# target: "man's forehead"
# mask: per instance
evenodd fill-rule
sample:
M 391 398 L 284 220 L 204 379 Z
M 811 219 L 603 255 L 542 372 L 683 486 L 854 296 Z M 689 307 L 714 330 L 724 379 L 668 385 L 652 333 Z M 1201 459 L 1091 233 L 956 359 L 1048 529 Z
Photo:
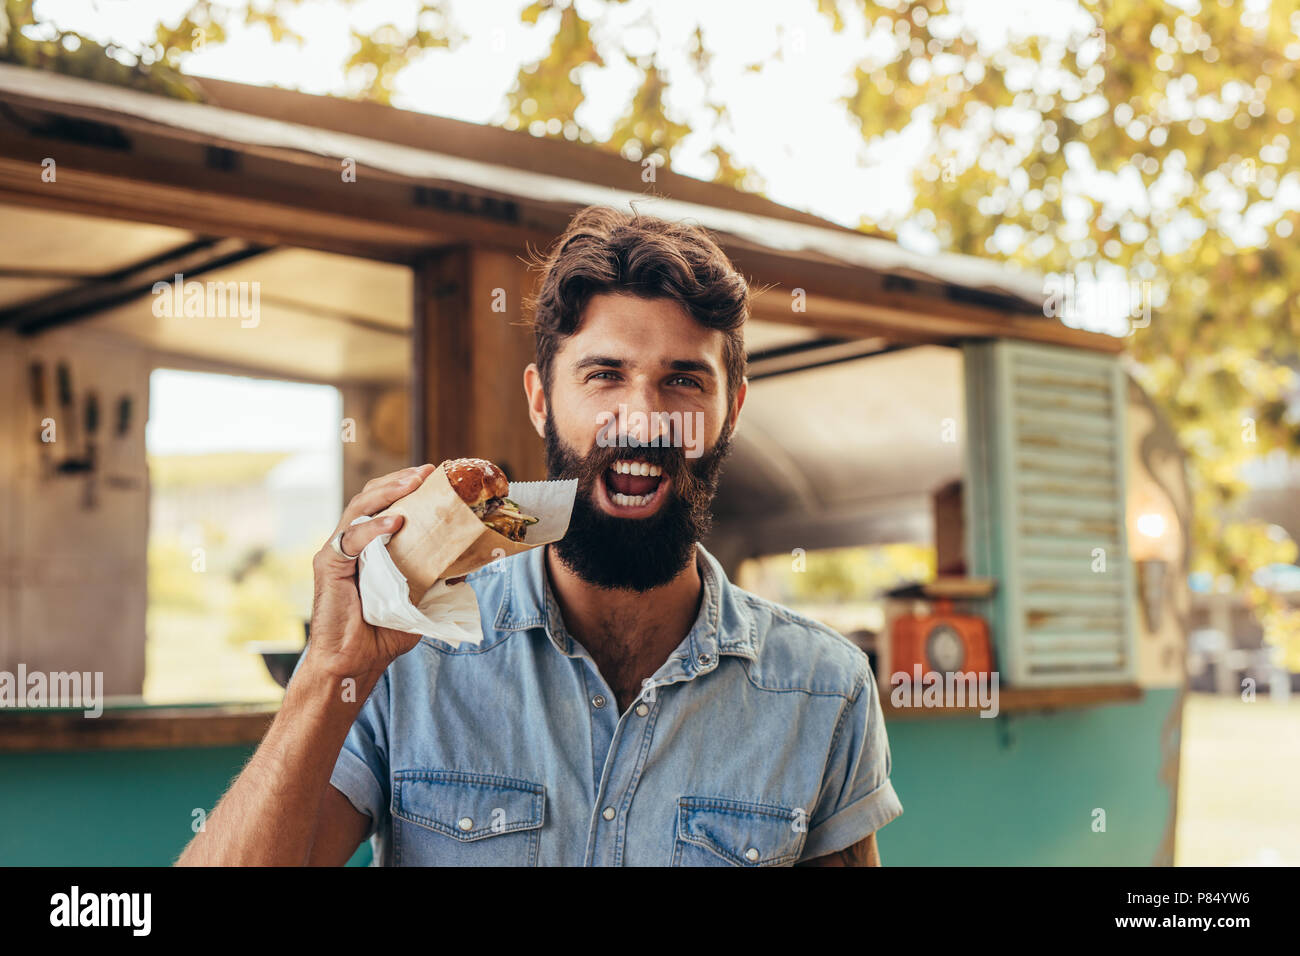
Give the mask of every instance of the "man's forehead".
M 671 299 L 643 299 L 629 295 L 605 294 L 593 297 L 584 310 L 577 328 L 561 342 L 559 353 L 565 364 L 575 365 L 594 356 L 617 358 L 630 365 L 667 365 L 673 362 L 704 363 L 716 372 L 720 370 L 719 360 L 725 340 L 723 331 L 708 328 L 694 319 L 681 304 Z

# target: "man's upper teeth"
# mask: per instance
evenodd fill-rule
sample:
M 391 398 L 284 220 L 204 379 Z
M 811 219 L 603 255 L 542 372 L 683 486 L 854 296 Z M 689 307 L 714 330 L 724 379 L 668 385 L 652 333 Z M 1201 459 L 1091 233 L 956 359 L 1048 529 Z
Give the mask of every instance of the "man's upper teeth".
M 662 467 L 644 462 L 621 460 L 615 462 L 613 467 L 616 472 L 626 474 L 649 476 L 658 476 L 662 474 Z

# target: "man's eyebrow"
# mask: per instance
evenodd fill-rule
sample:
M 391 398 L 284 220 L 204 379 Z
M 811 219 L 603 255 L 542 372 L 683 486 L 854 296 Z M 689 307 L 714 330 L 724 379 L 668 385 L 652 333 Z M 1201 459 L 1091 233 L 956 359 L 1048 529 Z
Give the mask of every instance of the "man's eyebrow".
M 606 356 L 587 356 L 575 363 L 574 368 L 579 371 L 592 367 L 600 367 L 623 368 L 625 364 L 622 359 Z
M 712 365 L 709 363 L 697 360 L 674 360 L 665 364 L 674 371 L 691 372 L 697 372 L 708 376 L 712 378 L 716 378 L 716 374 Z
M 682 359 L 663 361 L 663 366 L 674 371 L 699 373 L 714 378 L 718 377 L 711 363 L 698 360 Z M 628 364 L 623 360 L 615 357 L 594 355 L 582 358 L 574 364 L 574 369 L 578 371 L 594 367 L 624 369 Z

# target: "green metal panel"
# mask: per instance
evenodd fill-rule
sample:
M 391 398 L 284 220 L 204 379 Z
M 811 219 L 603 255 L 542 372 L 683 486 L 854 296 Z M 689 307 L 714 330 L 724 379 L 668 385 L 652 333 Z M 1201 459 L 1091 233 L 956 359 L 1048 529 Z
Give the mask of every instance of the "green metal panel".
M 253 747 L 29 753 L 0 753 L 0 866 L 171 866 L 192 837 L 193 810 L 200 807 L 209 813 L 251 756 Z M 348 865 L 367 865 L 372 857 L 368 842 L 360 847 Z
M 1179 688 L 1148 689 L 1136 702 L 1033 715 L 1003 714 L 996 718 L 962 717 L 890 721 L 887 726 L 892 758 L 891 779 L 905 812 L 881 830 L 878 839 L 883 865 L 1142 866 L 1172 863 L 1175 794 L 1169 777 L 1161 778 L 1168 747 L 1177 754 Z M 1096 809 L 1105 810 L 1105 831 L 1093 830 Z
M 1126 383 L 1116 358 L 1055 346 L 999 341 L 974 343 L 965 346 L 968 414 L 966 459 L 970 506 L 967 512 L 968 562 L 973 575 L 996 578 L 999 590 L 989 608 L 998 654 L 998 668 L 1009 685 L 1021 687 L 1132 681 L 1136 679 L 1134 570 L 1128 556 L 1126 521 Z

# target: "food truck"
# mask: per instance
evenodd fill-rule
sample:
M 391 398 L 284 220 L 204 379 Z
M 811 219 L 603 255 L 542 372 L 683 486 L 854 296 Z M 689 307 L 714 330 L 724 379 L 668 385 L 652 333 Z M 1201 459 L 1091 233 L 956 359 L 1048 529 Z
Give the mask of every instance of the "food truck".
M 150 531 L 163 485 L 145 454 L 151 373 L 164 367 L 335 387 L 354 434 L 342 441 L 339 509 L 369 478 L 412 463 L 475 455 L 500 463 L 513 480 L 545 478 L 544 450 L 528 420 L 519 381 L 534 352 L 523 305 L 535 279 L 524 258 L 548 246 L 579 207 L 602 203 L 699 224 L 712 232 L 757 293 L 746 331 L 750 386 L 706 545 L 738 583 L 759 590 L 773 561 L 795 574 L 826 551 L 911 545 L 933 555 L 933 573 L 881 593 L 846 596 L 889 608 L 856 639 L 874 665 L 891 747 L 892 780 L 906 811 L 878 835 L 884 864 L 1172 864 L 1184 671 L 1190 497 L 1172 430 L 1124 368 L 1124 338 L 1070 327 L 1043 312 L 1044 279 L 973 257 L 915 254 L 893 242 L 732 190 L 586 146 L 381 106 L 203 79 L 195 102 L 0 64 L 0 438 L 0 671 L 101 673 L 103 714 L 36 706 L 0 712 L 0 779 L 21 784 L 0 789 L 0 861 L 39 865 L 170 864 L 266 732 L 275 702 L 145 700 L 150 633 Z M 893 677 L 946 671 L 997 679 L 996 704 L 916 693 Z M 183 316 L 189 280 L 233 295 L 199 319 Z M 47 419 L 63 429 L 53 444 L 38 437 Z

